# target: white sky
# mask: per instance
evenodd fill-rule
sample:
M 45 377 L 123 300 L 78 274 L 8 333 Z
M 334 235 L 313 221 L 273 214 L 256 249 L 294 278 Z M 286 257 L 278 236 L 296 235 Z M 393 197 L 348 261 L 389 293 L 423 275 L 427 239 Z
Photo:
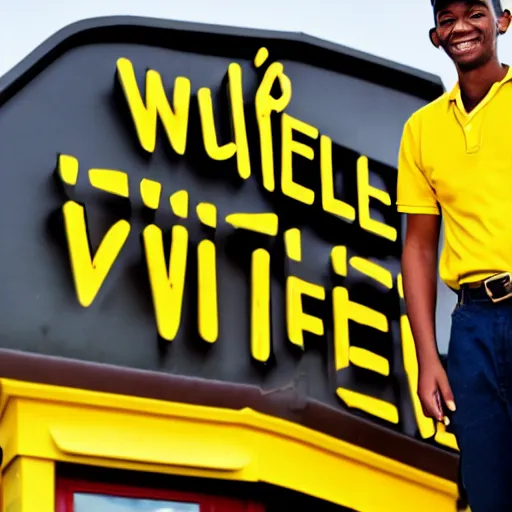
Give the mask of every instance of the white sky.
M 215 0 L 2 0 L 0 4 L 0 75 L 6 72 L 38 45 L 56 31 L 70 23 L 86 18 L 111 15 L 132 15 L 268 29 L 302 32 L 371 53 L 437 74 L 442 77 L 446 87 L 451 87 L 456 79 L 451 63 L 441 52 L 433 48 L 428 39 L 428 31 L 434 21 L 429 0 Z M 502 61 L 512 64 L 512 33 L 503 37 L 500 50 Z M 512 4 L 512 0 L 504 0 L 504 5 Z

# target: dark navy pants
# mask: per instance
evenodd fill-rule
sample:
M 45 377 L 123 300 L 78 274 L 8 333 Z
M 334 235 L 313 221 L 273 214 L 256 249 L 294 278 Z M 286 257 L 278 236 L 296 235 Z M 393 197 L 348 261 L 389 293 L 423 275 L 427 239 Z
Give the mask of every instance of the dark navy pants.
M 452 420 L 453 427 L 461 453 L 461 475 L 472 512 L 512 512 L 512 300 L 499 304 L 493 304 L 483 299 L 457 306 L 452 316 L 452 324 L 448 358 L 448 375 L 457 407 Z

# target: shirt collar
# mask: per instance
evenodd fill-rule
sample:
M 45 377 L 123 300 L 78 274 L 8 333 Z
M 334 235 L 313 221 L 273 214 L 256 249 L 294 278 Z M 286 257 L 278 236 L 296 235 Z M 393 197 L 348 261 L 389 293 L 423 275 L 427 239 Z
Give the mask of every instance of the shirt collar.
M 459 98 L 460 96 L 460 87 L 458 82 L 457 82 L 450 92 L 448 96 L 449 102 L 456 101 L 458 96 Z M 509 66 L 507 73 L 503 79 L 498 83 L 493 85 L 498 87 L 507 82 L 512 80 L 512 66 Z

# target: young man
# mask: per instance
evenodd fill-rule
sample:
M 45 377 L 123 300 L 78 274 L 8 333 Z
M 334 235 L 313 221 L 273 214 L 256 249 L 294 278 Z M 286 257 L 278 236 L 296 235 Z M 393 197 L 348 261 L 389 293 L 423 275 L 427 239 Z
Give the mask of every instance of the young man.
M 407 229 L 402 261 L 404 288 L 408 312 L 415 341 L 420 371 L 418 392 L 425 414 L 445 422 L 445 412 L 454 411 L 452 423 L 461 453 L 461 471 L 472 512 L 512 511 L 512 276 L 507 272 L 512 272 L 512 70 L 500 63 L 497 54 L 497 38 L 508 29 L 511 20 L 510 12 L 502 10 L 499 0 L 433 0 L 435 27 L 429 32 L 432 43 L 446 52 L 456 66 L 459 80 L 454 89 L 412 115 L 405 126 L 400 150 L 398 174 L 398 210 L 407 214 Z M 435 339 L 436 271 L 441 213 L 445 224 L 444 246 L 440 261 L 440 276 L 447 285 L 458 293 L 458 303 L 453 314 L 447 376 L 439 358 Z

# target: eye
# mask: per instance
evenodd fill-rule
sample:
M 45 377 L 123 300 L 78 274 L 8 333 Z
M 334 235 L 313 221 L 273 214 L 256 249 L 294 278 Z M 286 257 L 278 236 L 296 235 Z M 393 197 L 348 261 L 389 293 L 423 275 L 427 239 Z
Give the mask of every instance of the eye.
M 473 13 L 471 16 L 472 19 L 477 19 L 481 18 L 485 16 L 484 13 L 480 12 L 476 12 L 478 13 Z
M 439 25 L 442 26 L 446 26 L 451 23 L 453 23 L 454 19 L 452 18 L 443 18 L 443 19 L 439 21 Z

